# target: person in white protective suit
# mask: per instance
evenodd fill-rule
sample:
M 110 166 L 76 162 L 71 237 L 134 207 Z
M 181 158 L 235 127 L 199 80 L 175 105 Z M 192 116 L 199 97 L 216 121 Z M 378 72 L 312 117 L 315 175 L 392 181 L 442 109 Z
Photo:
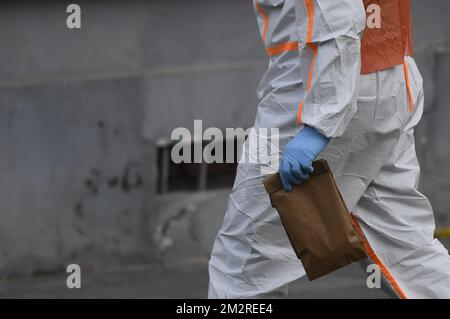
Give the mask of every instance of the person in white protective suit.
M 258 128 L 279 128 L 281 166 L 280 171 L 286 191 L 309 176 L 308 166 L 317 157 L 328 161 L 343 197 L 352 215 L 355 227 L 362 237 L 371 263 L 378 265 L 387 287 L 399 298 L 450 298 L 450 258 L 447 251 L 434 236 L 435 223 L 431 206 L 427 198 L 418 191 L 419 165 L 415 154 L 414 129 L 422 116 L 424 99 L 421 76 L 412 55 L 410 0 L 253 0 L 261 35 L 271 61 L 258 89 L 259 104 L 254 127 L 246 143 L 259 139 Z M 242 161 L 239 166 L 223 224 L 215 240 L 209 264 L 209 298 L 242 298 L 283 297 L 287 294 L 288 284 L 305 274 L 289 242 L 277 213 L 272 207 L 262 182 L 267 164 Z M 245 147 L 243 158 L 253 157 L 252 148 Z M 309 153 L 308 145 L 316 146 L 316 152 Z M 381 21 L 367 12 L 382 15 Z

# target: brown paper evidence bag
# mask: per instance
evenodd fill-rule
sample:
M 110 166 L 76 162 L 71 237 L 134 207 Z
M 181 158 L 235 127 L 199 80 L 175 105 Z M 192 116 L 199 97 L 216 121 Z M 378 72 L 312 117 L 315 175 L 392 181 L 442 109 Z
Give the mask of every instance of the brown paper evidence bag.
M 308 180 L 299 185 L 295 185 L 292 192 L 288 193 L 284 191 L 278 174 L 267 176 L 264 180 L 265 189 L 269 194 L 272 206 L 277 210 L 288 237 L 297 256 L 301 260 L 309 280 L 313 280 L 323 276 L 351 263 L 367 258 L 362 241 L 352 224 L 350 214 L 337 187 L 332 174 L 325 159 L 313 162 L 314 171 Z

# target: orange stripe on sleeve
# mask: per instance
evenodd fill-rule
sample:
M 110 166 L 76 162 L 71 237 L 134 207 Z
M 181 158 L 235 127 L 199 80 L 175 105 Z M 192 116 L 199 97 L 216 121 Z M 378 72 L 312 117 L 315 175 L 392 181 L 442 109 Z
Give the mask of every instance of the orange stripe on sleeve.
M 307 86 L 307 90 L 308 94 L 310 92 L 314 76 L 314 68 L 319 49 L 318 45 L 310 43 L 309 46 L 314 52 L 310 68 L 308 82 Z
M 394 278 L 388 269 L 376 254 L 370 245 L 361 228 L 356 217 L 352 213 L 352 222 L 361 239 L 363 240 L 364 249 L 373 262 L 377 265 L 384 276 L 385 276 L 400 298 L 405 299 L 409 299 Z
M 255 2 L 256 6 L 256 8 L 263 18 L 264 22 L 262 37 L 262 40 L 265 46 L 266 43 L 266 39 L 268 30 L 269 18 L 267 14 L 263 9 L 259 3 Z
M 303 106 L 304 102 L 302 101 L 301 101 L 298 106 L 298 108 L 296 120 L 297 125 L 300 125 L 302 122 L 302 116 Z
M 318 45 L 313 43 L 312 40 L 314 28 L 314 5 L 313 0 L 305 0 L 305 5 L 307 10 L 308 20 L 308 28 L 307 32 L 306 45 L 314 51 L 313 56 L 309 72 L 308 80 L 306 90 L 307 95 L 311 89 L 314 76 L 314 68 L 319 49 Z M 302 122 L 302 114 L 304 102 L 302 100 L 299 104 L 296 121 L 299 126 Z
M 403 64 L 404 68 L 405 79 L 407 91 L 409 99 L 409 108 L 410 112 L 413 112 L 413 106 L 414 104 L 413 97 L 410 80 L 409 71 L 406 59 L 405 57 L 405 60 Z
M 307 41 L 306 39 L 307 44 L 312 42 L 312 38 L 314 26 L 314 7 L 313 0 L 305 0 L 305 4 L 307 9 L 308 21 L 308 26 L 307 37 Z
M 313 48 L 314 53 L 310 68 L 309 73 L 308 81 L 306 89 L 306 93 L 309 93 L 311 89 L 314 76 L 314 68 L 316 60 L 318 53 L 318 46 L 314 44 L 310 44 L 309 47 Z M 302 122 L 302 116 L 304 101 L 301 101 L 298 107 L 297 118 L 296 122 L 299 126 Z
M 292 41 L 294 42 L 287 42 L 279 44 L 273 47 L 271 47 L 266 49 L 267 54 L 272 57 L 273 56 L 290 51 L 297 51 L 298 49 L 298 42 Z

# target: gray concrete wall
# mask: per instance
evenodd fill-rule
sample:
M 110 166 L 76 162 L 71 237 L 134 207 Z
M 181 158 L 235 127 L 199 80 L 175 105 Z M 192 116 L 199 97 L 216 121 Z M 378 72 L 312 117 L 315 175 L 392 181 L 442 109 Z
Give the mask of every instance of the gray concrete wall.
M 129 263 L 168 260 L 181 254 L 185 257 L 207 254 L 215 230 L 219 225 L 226 201 L 226 191 L 200 194 L 181 194 L 165 197 L 155 195 L 156 164 L 155 159 L 155 139 L 168 136 L 173 128 L 180 126 L 191 128 L 194 119 L 204 119 L 204 126 L 229 127 L 250 127 L 256 110 L 255 88 L 267 62 L 261 45 L 250 1 L 232 0 L 172 0 L 136 1 L 78 1 L 82 9 L 82 30 L 70 30 L 65 27 L 65 3 L 60 1 L 6 2 L 0 5 L 0 178 L 0 275 L 55 271 L 72 262 L 79 262 L 84 268 L 103 269 Z M 426 109 L 423 122 L 417 132 L 417 147 L 423 166 L 423 189 L 431 197 L 441 224 L 450 224 L 450 201 L 447 195 L 450 189 L 450 157 L 447 98 L 450 81 L 450 55 L 447 50 L 450 39 L 450 4 L 445 0 L 413 0 L 414 7 L 417 59 L 425 79 Z
M 155 140 L 160 137 L 167 137 L 174 126 L 191 127 L 195 118 L 203 119 L 206 125 L 225 127 L 236 125 L 250 126 L 255 112 L 255 86 L 266 62 L 262 53 L 251 6 L 237 0 L 227 1 L 191 1 L 79 1 L 82 11 L 82 30 L 66 29 L 66 3 L 58 1 L 3 3 L 0 10 L 0 144 L 0 236 L 0 275 L 56 271 L 73 262 L 80 263 L 83 268 L 98 270 L 119 266 L 125 263 L 146 262 L 163 258 L 169 246 L 164 240 L 172 230 L 159 231 L 163 225 L 178 227 L 170 221 L 178 214 L 180 205 L 168 205 L 165 200 L 155 197 L 156 168 Z M 193 202 L 187 194 L 181 203 Z M 193 240 L 189 233 L 182 241 Z M 221 208 L 215 225 L 220 222 Z M 190 223 L 192 213 L 186 215 Z
M 429 1 L 413 0 L 413 10 L 415 45 L 415 55 L 417 63 L 424 79 L 425 97 L 425 107 L 423 119 L 416 131 L 416 148 L 422 168 L 421 187 L 423 191 L 430 199 L 435 210 L 438 225 L 445 226 L 450 226 L 450 202 L 448 194 L 450 193 L 450 152 L 450 143 L 450 126 L 445 124 L 450 115 L 448 107 L 448 102 L 450 95 L 450 2 L 443 0 L 433 0 Z

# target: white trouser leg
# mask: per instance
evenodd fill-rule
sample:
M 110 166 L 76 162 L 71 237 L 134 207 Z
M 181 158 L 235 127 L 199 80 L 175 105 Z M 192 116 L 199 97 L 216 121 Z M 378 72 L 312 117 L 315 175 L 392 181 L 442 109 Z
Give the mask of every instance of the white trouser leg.
M 401 298 L 450 298 L 450 258 L 448 252 L 434 236 L 435 223 L 431 206 L 427 198 L 417 190 L 419 174 L 419 167 L 415 153 L 413 132 L 409 131 L 403 136 L 390 159 L 381 170 L 376 178 L 370 185 L 364 195 L 358 203 L 354 212 L 357 217 L 358 223 L 367 241 L 376 257 L 381 265 L 383 275 L 388 278 L 395 291 Z

